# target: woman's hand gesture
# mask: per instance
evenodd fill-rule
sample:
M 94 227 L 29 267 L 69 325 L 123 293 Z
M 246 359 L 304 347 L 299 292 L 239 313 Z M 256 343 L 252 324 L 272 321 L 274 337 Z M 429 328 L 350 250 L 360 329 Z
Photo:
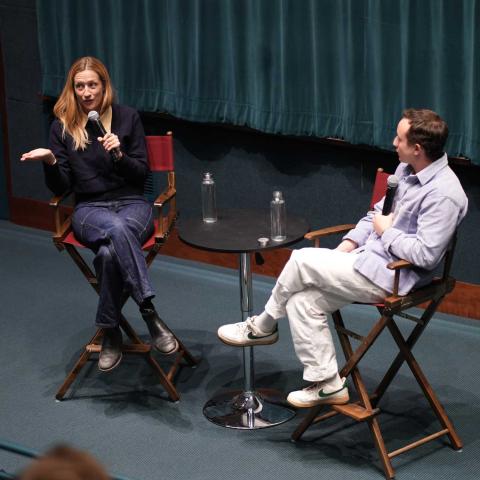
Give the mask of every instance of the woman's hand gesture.
M 20 161 L 42 161 L 49 165 L 53 165 L 56 163 L 56 159 L 51 150 L 44 148 L 38 148 L 25 153 L 21 156 Z

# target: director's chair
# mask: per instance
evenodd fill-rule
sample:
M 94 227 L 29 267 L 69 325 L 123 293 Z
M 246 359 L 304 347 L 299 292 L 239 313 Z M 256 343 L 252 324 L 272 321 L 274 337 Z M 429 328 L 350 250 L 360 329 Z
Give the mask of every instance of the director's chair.
M 169 131 L 165 136 L 146 136 L 149 166 L 152 173 L 147 180 L 145 188 L 147 194 L 152 192 L 159 180 L 157 173 L 167 177 L 167 186 L 154 201 L 155 227 L 154 232 L 141 248 L 146 252 L 146 261 L 148 268 L 165 242 L 175 223 L 177 217 L 176 202 L 176 194 L 172 135 Z M 160 366 L 152 355 L 152 349 L 151 345 L 142 341 L 122 314 L 120 321 L 120 327 L 129 339 L 131 343 L 123 343 L 122 353 L 142 355 L 158 376 L 169 397 L 173 401 L 177 401 L 181 398 L 173 383 L 174 377 L 184 359 L 188 366 L 195 366 L 197 362 L 180 340 L 176 337 L 179 344 L 179 349 L 170 368 L 166 371 Z M 55 230 L 53 241 L 59 251 L 66 250 L 94 290 L 99 294 L 99 285 L 95 274 L 80 253 L 84 246 L 76 240 L 72 230 L 70 217 L 61 204 L 70 193 L 66 192 L 62 195 L 53 198 L 50 203 L 54 210 Z M 62 400 L 70 386 L 76 378 L 92 354 L 100 352 L 104 330 L 100 327 L 84 348 L 82 353 L 56 394 L 56 400 Z M 124 304 L 129 299 L 125 297 Z
M 367 335 L 360 335 L 347 328 L 339 310 L 332 314 L 335 328 L 347 362 L 339 372 L 341 378 L 351 375 L 359 400 L 343 405 L 331 405 L 326 412 L 319 414 L 324 406 L 317 406 L 309 409 L 304 419 L 293 433 L 291 439 L 296 442 L 310 426 L 335 416 L 342 415 L 367 424 L 372 435 L 386 478 L 393 478 L 395 474 L 391 461 L 396 456 L 431 441 L 446 435 L 449 439 L 454 449 L 460 450 L 463 445 L 444 409 L 412 353 L 412 349 L 424 331 L 444 297 L 454 289 L 455 281 L 450 274 L 456 238 L 455 234 L 451 240 L 443 260 L 443 275 L 424 287 L 415 289 L 405 296 L 398 295 L 399 278 L 402 269 L 413 267 L 407 260 L 398 260 L 386 266 L 394 272 L 394 283 L 391 295 L 384 299 L 383 303 L 372 305 L 378 309 L 380 316 Z M 440 430 L 420 438 L 400 448 L 389 452 L 386 447 L 377 417 L 381 413 L 379 403 L 404 362 L 408 365 L 441 426 Z M 359 365 L 364 356 L 386 328 L 389 332 L 400 350 L 373 393 L 369 393 L 362 378 Z M 336 227 L 327 228 L 308 233 L 305 238 L 313 241 L 317 248 L 321 238 L 328 235 L 346 233 L 356 225 L 341 225 Z M 371 203 L 371 207 L 382 198 L 385 192 L 388 175 L 381 168 L 377 172 Z M 406 318 L 415 324 L 408 337 L 404 338 L 393 316 Z M 424 313 L 418 318 L 405 311 L 422 304 L 425 308 Z M 350 338 L 360 342 L 354 350 Z

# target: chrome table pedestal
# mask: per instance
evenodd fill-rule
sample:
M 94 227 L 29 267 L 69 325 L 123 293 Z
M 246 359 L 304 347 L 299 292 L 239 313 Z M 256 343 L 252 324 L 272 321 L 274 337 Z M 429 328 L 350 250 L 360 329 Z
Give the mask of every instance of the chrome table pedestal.
M 244 374 L 244 387 L 243 391 L 230 392 L 219 395 L 211 399 L 204 405 L 203 412 L 207 419 L 216 424 L 227 428 L 246 429 L 252 430 L 274 426 L 286 422 L 295 416 L 295 411 L 285 406 L 284 395 L 274 390 L 266 389 L 254 390 L 254 354 L 253 347 L 247 345 L 243 350 Z M 239 272 L 241 299 L 242 322 L 246 320 L 248 316 L 252 316 L 252 283 L 250 263 L 250 255 L 246 253 L 239 253 Z

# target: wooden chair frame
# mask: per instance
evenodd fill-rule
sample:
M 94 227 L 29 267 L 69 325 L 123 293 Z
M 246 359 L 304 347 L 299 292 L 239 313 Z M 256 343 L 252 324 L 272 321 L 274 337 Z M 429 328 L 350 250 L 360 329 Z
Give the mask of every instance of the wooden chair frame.
M 383 304 L 375 305 L 381 316 L 375 323 L 368 334 L 363 336 L 347 328 L 339 311 L 332 313 L 334 324 L 346 361 L 339 373 L 341 377 L 352 376 L 354 387 L 358 395 L 358 400 L 344 405 L 331 405 L 326 413 L 320 414 L 324 406 L 317 406 L 309 409 L 306 416 L 291 436 L 293 441 L 299 440 L 305 431 L 312 425 L 338 415 L 344 415 L 358 422 L 366 422 L 372 435 L 386 478 L 390 479 L 396 476 L 391 461 L 394 457 L 445 435 L 448 437 L 454 449 L 461 451 L 463 444 L 447 414 L 411 351 L 425 330 L 436 310 L 447 294 L 454 290 L 455 280 L 449 275 L 456 241 L 456 235 L 451 241 L 444 258 L 443 276 L 434 280 L 428 285 L 417 289 L 404 296 L 398 295 L 399 278 L 401 270 L 412 266 L 407 260 L 399 260 L 386 266 L 395 272 L 392 294 L 385 299 Z M 378 405 L 386 391 L 405 361 L 429 403 L 441 426 L 440 430 L 420 438 L 400 448 L 389 452 L 386 447 L 377 417 L 381 411 Z M 398 353 L 373 393 L 368 392 L 359 369 L 359 363 L 385 328 L 389 331 L 399 349 Z M 327 228 L 308 233 L 305 238 L 314 242 L 315 246 L 319 246 L 320 238 L 333 234 L 346 233 L 356 225 L 341 225 L 336 227 Z M 416 323 L 407 338 L 403 336 L 395 321 L 394 316 L 400 316 Z M 405 311 L 419 305 L 426 308 L 419 318 Z M 356 340 L 361 343 L 354 349 L 350 339 Z
M 173 382 L 175 375 L 180 367 L 183 359 L 189 367 L 194 367 L 198 362 L 191 354 L 179 338 L 175 336 L 179 344 L 179 350 L 173 357 L 173 362 L 167 372 L 162 368 L 152 355 L 152 347 L 141 340 L 124 316 L 122 315 L 120 321 L 120 327 L 130 340 L 131 343 L 123 344 L 122 353 L 142 355 L 158 376 L 161 384 L 172 401 L 178 401 L 180 396 Z M 78 248 L 84 247 L 74 239 L 71 226 L 71 210 L 62 206 L 63 202 L 71 196 L 71 191 L 51 199 L 50 204 L 54 212 L 55 231 L 52 238 L 55 245 L 60 252 L 65 249 L 94 290 L 99 294 L 99 285 L 95 274 L 79 252 Z M 147 267 L 150 266 L 160 249 L 166 241 L 175 224 L 177 217 L 176 202 L 175 171 L 168 171 L 168 185 L 158 196 L 154 202 L 155 230 L 151 238 L 143 245 L 143 249 L 147 250 L 146 259 Z M 104 329 L 99 327 L 95 334 L 85 346 L 83 351 L 56 394 L 56 400 L 62 400 L 69 388 L 92 355 L 100 353 Z M 127 296 L 122 303 L 128 301 Z M 171 135 L 170 131 L 167 135 Z

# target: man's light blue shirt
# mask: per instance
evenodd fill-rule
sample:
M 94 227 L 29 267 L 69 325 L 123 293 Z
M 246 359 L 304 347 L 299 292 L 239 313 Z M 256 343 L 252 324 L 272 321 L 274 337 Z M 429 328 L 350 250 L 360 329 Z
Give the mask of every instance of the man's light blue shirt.
M 400 259 L 406 259 L 416 267 L 403 270 L 400 274 L 399 295 L 405 295 L 416 285 L 427 283 L 433 276 L 433 271 L 443 257 L 449 242 L 457 227 L 467 212 L 468 200 L 457 177 L 448 165 L 447 154 L 444 155 L 416 174 L 409 164 L 400 163 L 395 173 L 400 181 L 395 195 L 393 209 L 393 224 L 379 236 L 375 233 L 372 222 L 374 214 L 382 212 L 384 197 L 344 238 L 357 242 L 358 248 L 351 253 L 359 255 L 353 267 L 360 273 L 385 290 L 392 292 L 394 272 L 386 268 L 387 263 Z

